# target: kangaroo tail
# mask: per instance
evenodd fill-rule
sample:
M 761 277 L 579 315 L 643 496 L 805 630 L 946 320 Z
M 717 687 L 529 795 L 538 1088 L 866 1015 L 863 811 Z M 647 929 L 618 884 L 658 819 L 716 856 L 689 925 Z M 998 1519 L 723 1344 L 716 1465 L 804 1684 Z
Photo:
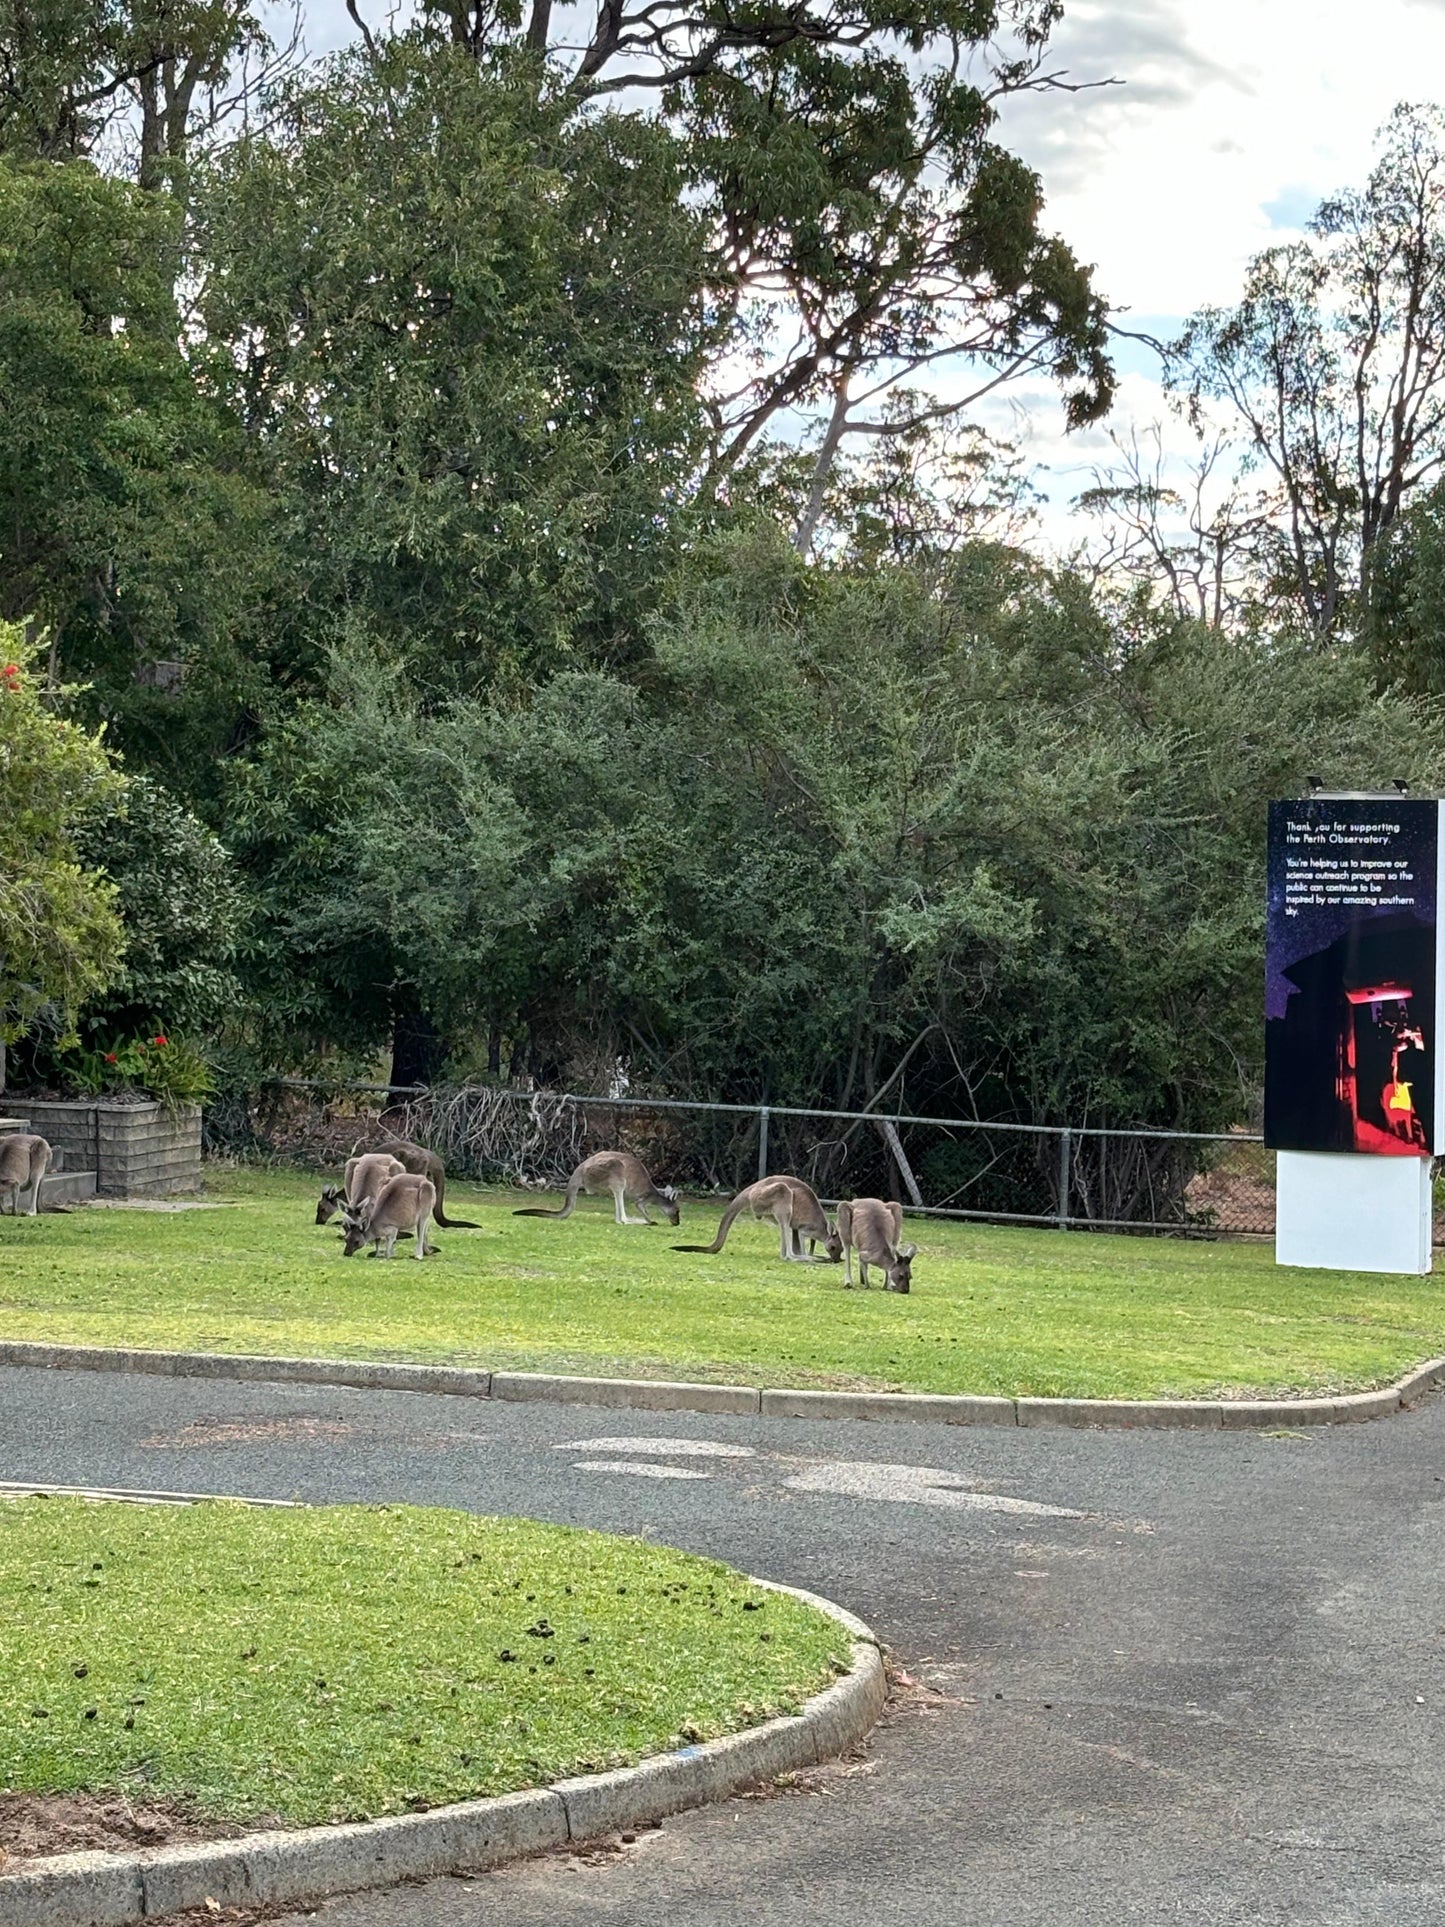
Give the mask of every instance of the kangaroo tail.
M 483 1228 L 478 1224 L 472 1221 L 454 1219 L 445 1215 L 439 1202 L 433 1215 L 434 1221 L 438 1226 L 449 1229 L 454 1228 Z
M 713 1243 L 707 1246 L 687 1245 L 675 1245 L 674 1250 L 715 1255 L 723 1249 L 732 1225 L 742 1208 L 745 1194 L 741 1194 L 732 1200 L 724 1214 Z
M 571 1215 L 575 1207 L 581 1184 L 575 1180 L 568 1183 L 564 1206 L 559 1209 L 540 1207 L 528 1207 L 515 1210 L 514 1215 L 536 1216 L 554 1219 L 565 1219 Z

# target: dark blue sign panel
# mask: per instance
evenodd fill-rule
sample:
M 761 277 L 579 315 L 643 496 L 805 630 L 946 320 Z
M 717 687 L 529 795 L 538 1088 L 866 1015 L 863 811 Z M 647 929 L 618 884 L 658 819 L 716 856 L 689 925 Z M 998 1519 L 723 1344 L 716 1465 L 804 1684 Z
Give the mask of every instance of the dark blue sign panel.
M 1269 815 L 1266 1008 L 1265 1140 L 1274 1149 L 1420 1156 L 1440 1152 L 1441 1105 L 1438 1092 L 1437 911 L 1441 803 L 1435 799 L 1316 799 L 1271 804 Z

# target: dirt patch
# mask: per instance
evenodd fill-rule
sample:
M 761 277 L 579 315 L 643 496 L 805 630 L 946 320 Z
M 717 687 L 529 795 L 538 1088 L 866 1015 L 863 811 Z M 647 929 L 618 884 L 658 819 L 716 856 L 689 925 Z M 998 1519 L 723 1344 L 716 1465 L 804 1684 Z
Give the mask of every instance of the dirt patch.
M 34 1858 L 90 1850 L 125 1852 L 202 1840 L 229 1838 L 279 1822 L 270 1819 L 242 1825 L 213 1818 L 188 1804 L 145 1798 L 134 1802 L 123 1793 L 89 1794 L 0 1793 L 0 1871 L 17 1872 L 21 1863 Z
M 153 1434 L 138 1442 L 144 1449 L 181 1450 L 218 1446 L 337 1442 L 349 1439 L 387 1441 L 403 1436 L 398 1427 L 381 1424 L 353 1423 L 310 1414 L 275 1416 L 257 1414 L 253 1416 L 201 1416 L 172 1431 Z M 493 1435 L 485 1431 L 452 1430 L 405 1436 L 408 1450 L 444 1452 L 459 1444 L 489 1441 Z
M 358 1428 L 347 1422 L 314 1416 L 297 1416 L 241 1418 L 200 1417 L 171 1432 L 152 1435 L 139 1442 L 145 1448 L 177 1449 L 232 1444 L 333 1441 L 352 1437 Z
M 236 1201 L 220 1199 L 164 1199 L 91 1198 L 81 1201 L 84 1208 L 169 1213 L 202 1210 L 237 1209 Z

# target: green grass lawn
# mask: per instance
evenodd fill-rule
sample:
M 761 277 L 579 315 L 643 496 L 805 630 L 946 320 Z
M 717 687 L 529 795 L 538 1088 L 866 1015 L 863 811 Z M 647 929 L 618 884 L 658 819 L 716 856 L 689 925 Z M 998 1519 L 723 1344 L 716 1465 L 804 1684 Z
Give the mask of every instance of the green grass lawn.
M 849 1638 L 834 1622 L 794 1599 L 761 1589 L 723 1565 L 627 1539 L 524 1521 L 406 1507 L 265 1511 L 222 1502 L 158 1509 L 50 1498 L 0 1502 L 0 1787 L 13 1792 L 122 1791 L 192 1801 L 208 1815 L 306 1824 L 380 1815 L 548 1783 L 745 1727 L 798 1706 L 847 1667 Z
M 513 1217 L 517 1196 L 449 1188 L 448 1205 L 484 1228 L 436 1233 L 436 1259 L 342 1260 L 336 1230 L 312 1223 L 319 1182 L 299 1175 L 213 1170 L 207 1185 L 229 1207 L 168 1214 L 100 1209 L 0 1222 L 0 1337 L 98 1344 L 467 1363 L 497 1368 L 1013 1395 L 1164 1396 L 1359 1389 L 1384 1383 L 1445 1347 L 1445 1291 L 1432 1280 L 1277 1269 L 1270 1247 L 912 1221 L 908 1235 L 919 1242 L 911 1296 L 843 1289 L 841 1267 L 781 1264 L 774 1229 L 746 1222 L 716 1258 L 673 1252 L 673 1240 L 707 1241 L 721 1206 L 685 1201 L 681 1231 L 616 1227 L 609 1198 L 560 1223 Z

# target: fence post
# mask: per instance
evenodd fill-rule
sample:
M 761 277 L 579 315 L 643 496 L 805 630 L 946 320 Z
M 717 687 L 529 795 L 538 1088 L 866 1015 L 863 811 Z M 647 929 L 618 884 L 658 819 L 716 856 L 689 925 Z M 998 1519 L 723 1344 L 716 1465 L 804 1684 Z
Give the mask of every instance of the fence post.
M 757 1177 L 760 1181 L 768 1175 L 769 1129 L 770 1109 L 765 1105 L 759 1108 L 759 1130 L 757 1168 Z
M 1071 1170 L 1072 1154 L 1072 1130 L 1065 1126 L 1060 1133 L 1059 1181 L 1059 1199 L 1058 1222 L 1060 1228 L 1067 1229 L 1069 1222 L 1069 1209 L 1072 1178 Z

